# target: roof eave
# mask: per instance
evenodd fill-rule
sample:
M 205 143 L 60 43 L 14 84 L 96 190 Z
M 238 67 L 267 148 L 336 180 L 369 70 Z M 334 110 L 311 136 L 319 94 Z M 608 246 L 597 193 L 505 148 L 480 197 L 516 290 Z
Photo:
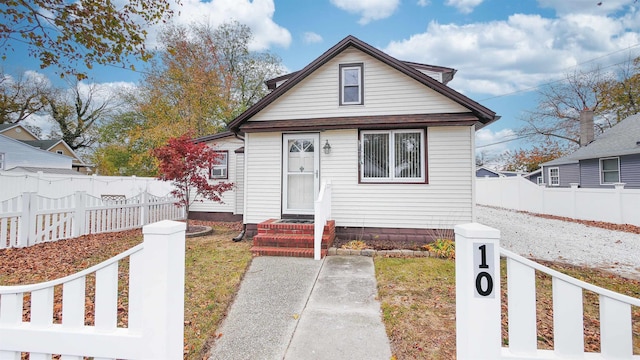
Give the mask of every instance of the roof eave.
M 309 75 L 332 59 L 348 47 L 351 46 L 375 58 L 388 64 L 435 91 L 444 95 L 461 105 L 467 108 L 478 117 L 479 121 L 482 125 L 477 127 L 479 129 L 498 119 L 494 112 L 421 72 L 350 35 L 349 35 L 321 55 L 301 70 L 297 72 L 290 78 L 241 114 L 228 125 L 229 129 L 237 133 L 241 124 L 259 112 Z

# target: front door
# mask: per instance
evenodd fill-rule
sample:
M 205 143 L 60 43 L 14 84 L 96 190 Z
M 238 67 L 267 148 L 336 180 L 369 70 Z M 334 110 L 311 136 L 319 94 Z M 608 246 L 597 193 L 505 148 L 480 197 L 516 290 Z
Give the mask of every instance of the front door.
M 282 194 L 283 214 L 300 215 L 312 215 L 314 212 L 314 201 L 318 193 L 319 187 L 319 133 L 306 133 L 302 134 L 283 134 L 283 189 Z

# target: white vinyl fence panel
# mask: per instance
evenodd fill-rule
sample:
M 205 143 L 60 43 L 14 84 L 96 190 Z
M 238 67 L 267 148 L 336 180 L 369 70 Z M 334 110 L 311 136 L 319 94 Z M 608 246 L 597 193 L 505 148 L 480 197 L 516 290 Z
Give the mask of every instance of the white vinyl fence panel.
M 110 200 L 94 197 L 82 192 L 76 192 L 75 194 L 55 199 L 45 197 L 32 193 L 25 193 L 17 197 L 0 202 L 0 249 L 5 248 L 29 246 L 44 242 L 55 241 L 90 234 L 119 231 L 142 227 L 147 224 L 163 220 L 183 220 L 186 216 L 184 207 L 175 206 L 177 199 L 169 197 L 157 197 L 144 192 L 132 198 L 117 200 Z
M 85 356 L 103 359 L 181 359 L 183 354 L 185 224 L 171 221 L 163 221 L 145 226 L 143 243 L 117 256 L 78 273 L 59 279 L 37 284 L 13 286 L 0 286 L 0 359 L 21 359 L 21 353 L 29 353 L 29 359 L 51 359 L 52 354 L 61 355 L 63 360 L 82 360 Z M 118 271 L 121 261 L 128 258 L 129 262 L 128 273 L 129 287 L 122 292 L 128 293 L 127 327 L 118 326 Z M 86 298 L 86 284 L 88 276 L 95 276 L 94 324 L 85 324 Z M 54 295 L 58 288 L 62 288 L 62 323 L 53 323 Z M 30 320 L 22 319 L 27 302 L 30 306 Z
M 118 176 L 80 175 L 37 173 L 20 173 L 8 171 L 0 171 L 0 201 L 13 198 L 25 192 L 33 192 L 45 197 L 56 198 L 72 195 L 77 191 L 83 191 L 92 196 L 100 198 L 104 195 L 119 195 L 127 198 L 134 197 L 143 191 L 158 196 L 164 196 L 172 191 L 174 187 L 170 181 L 162 181 L 156 178 L 131 176 L 131 177 Z
M 576 279 L 522 257 L 500 247 L 500 231 L 477 223 L 456 226 L 456 312 L 457 358 L 461 360 L 531 359 L 640 359 L 639 355 L 633 355 L 632 308 L 640 306 L 640 299 L 616 293 Z M 537 349 L 536 307 L 536 270 L 552 277 L 554 350 Z M 599 295 L 600 323 L 600 353 L 584 352 L 583 292 L 591 292 Z M 501 292 L 500 256 L 507 259 L 507 281 L 508 345 L 503 345 L 501 330 Z
M 535 213 L 552 215 L 584 220 L 601 221 L 619 224 L 629 224 L 640 226 L 640 189 L 624 189 L 621 185 L 614 188 L 578 188 L 577 185 L 569 188 L 558 188 L 539 186 L 522 177 L 505 177 L 501 178 L 476 178 L 476 204 L 492 206 Z

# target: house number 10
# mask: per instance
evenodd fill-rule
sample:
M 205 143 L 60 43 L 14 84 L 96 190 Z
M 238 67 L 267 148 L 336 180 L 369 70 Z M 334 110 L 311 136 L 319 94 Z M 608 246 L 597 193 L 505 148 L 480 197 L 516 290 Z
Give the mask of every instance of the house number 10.
M 495 269 L 495 264 L 493 264 L 494 258 L 494 244 L 486 244 L 474 243 L 473 250 L 474 248 L 474 261 L 475 297 L 487 297 L 494 298 L 494 280 L 492 275 Z

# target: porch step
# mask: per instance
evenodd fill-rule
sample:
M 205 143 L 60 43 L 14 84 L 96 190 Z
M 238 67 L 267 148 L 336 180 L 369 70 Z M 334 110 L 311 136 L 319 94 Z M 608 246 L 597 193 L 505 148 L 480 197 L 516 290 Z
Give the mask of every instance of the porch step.
M 270 219 L 257 225 L 258 234 L 254 236 L 252 251 L 255 256 L 265 255 L 274 256 L 313 257 L 314 237 L 314 223 L 292 223 L 286 222 L 276 219 Z M 333 243 L 335 239 L 335 221 L 331 220 L 325 225 L 321 244 L 321 249 L 322 256 L 326 255 L 327 250 Z
M 282 234 L 258 234 L 253 239 L 254 246 L 278 247 L 301 248 L 314 248 L 314 235 Z M 331 246 L 335 238 L 335 234 L 324 234 L 322 238 L 321 248 L 326 249 Z
M 253 246 L 251 250 L 254 256 L 275 256 L 298 257 L 313 258 L 314 254 L 312 248 L 294 248 L 280 247 L 258 246 Z M 327 249 L 321 249 L 321 257 L 325 257 L 327 253 Z

